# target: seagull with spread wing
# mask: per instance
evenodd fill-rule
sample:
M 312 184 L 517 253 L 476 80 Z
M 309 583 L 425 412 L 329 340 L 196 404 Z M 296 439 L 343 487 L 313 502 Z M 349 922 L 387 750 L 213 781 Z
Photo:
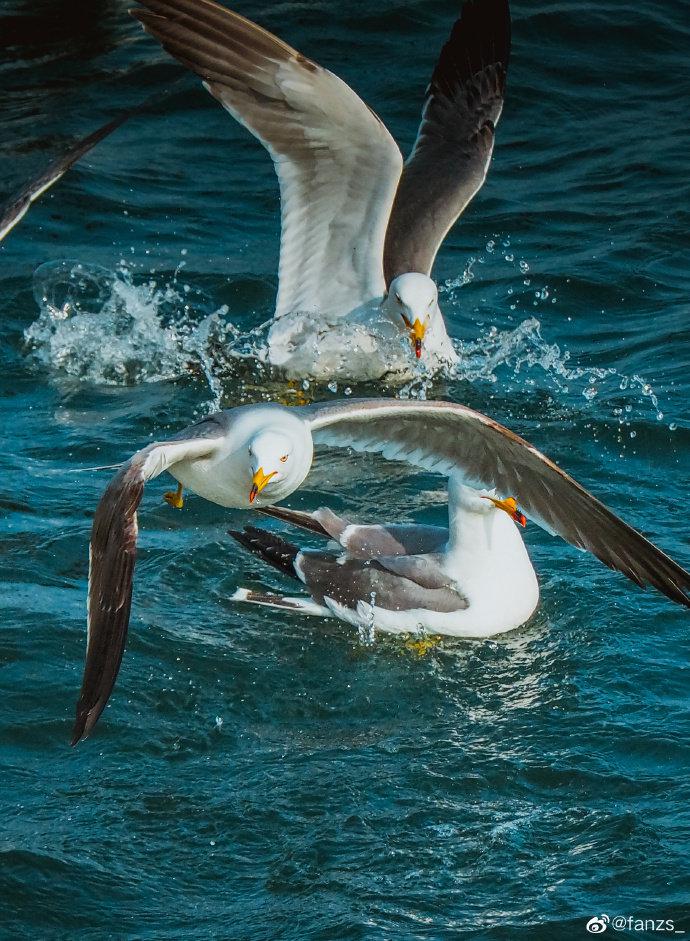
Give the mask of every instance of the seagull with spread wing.
M 417 140 L 407 162 L 384 124 L 347 84 L 253 22 L 211 0 L 142 0 L 132 13 L 169 53 L 201 77 L 205 86 L 224 108 L 264 144 L 273 159 L 281 191 L 282 227 L 277 304 L 269 335 L 267 359 L 290 377 L 379 379 L 412 376 L 417 357 L 432 371 L 458 359 L 439 308 L 437 286 L 430 277 L 434 259 L 448 231 L 483 184 L 493 151 L 495 128 L 502 110 L 510 46 L 509 0 L 467 0 L 440 55 L 427 90 Z
M 690 608 L 690 574 L 637 531 L 630 527 L 533 446 L 491 419 L 464 406 L 448 402 L 359 399 L 290 408 L 264 403 L 222 411 L 166 440 L 146 446 L 122 466 L 108 486 L 96 510 L 91 537 L 86 664 L 72 743 L 89 734 L 109 699 L 122 661 L 129 621 L 138 530 L 137 511 L 146 482 L 168 470 L 180 486 L 165 496 L 170 505 L 182 507 L 184 486 L 211 502 L 225 507 L 265 509 L 295 491 L 308 476 L 316 445 L 375 453 L 450 477 L 448 528 L 391 525 L 355 526 L 325 510 L 311 515 L 272 509 L 272 514 L 337 541 L 337 551 L 305 552 L 274 535 L 252 527 L 234 534 L 246 547 L 303 584 L 310 596 L 287 597 L 242 591 L 235 597 L 310 614 L 322 614 L 391 631 L 421 629 L 463 636 L 487 636 L 517 627 L 529 618 L 539 601 L 537 580 L 519 531 L 528 518 L 582 550 L 586 550 L 642 587 L 652 586 L 677 603 Z

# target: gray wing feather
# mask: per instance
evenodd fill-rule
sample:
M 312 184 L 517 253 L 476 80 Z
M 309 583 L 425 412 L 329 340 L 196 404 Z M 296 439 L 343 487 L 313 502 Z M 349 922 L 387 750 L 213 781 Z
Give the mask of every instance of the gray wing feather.
M 440 527 L 412 524 L 390 524 L 386 525 L 352 525 L 344 535 L 341 543 L 352 558 L 374 558 L 408 556 L 439 551 L 448 540 L 448 530 Z
M 442 51 L 428 88 L 417 140 L 403 170 L 390 219 L 384 249 L 384 268 L 387 285 L 399 274 L 410 272 L 430 274 L 436 254 L 448 231 L 484 183 L 493 150 L 495 129 L 502 110 L 510 49 L 511 29 L 508 0 L 468 0 Z
M 152 444 L 138 452 L 120 468 L 107 487 L 97 507 L 93 522 L 90 547 L 87 650 L 81 691 L 77 706 L 72 738 L 72 746 L 90 733 L 106 705 L 116 681 L 125 647 L 130 613 L 138 531 L 137 510 L 141 501 L 146 481 L 161 473 L 192 450 L 198 456 L 211 449 L 214 441 L 223 435 L 226 418 L 220 414 L 187 429 L 169 442 Z
M 411 581 L 425 589 L 453 589 L 453 584 L 443 569 L 444 558 L 440 554 L 430 553 L 423 555 L 405 555 L 390 557 L 383 557 L 378 560 L 382 567 L 388 571 Z
M 448 475 L 459 474 L 468 485 L 478 488 L 495 489 L 501 494 L 515 496 L 526 514 L 549 532 L 557 534 L 576 547 L 589 551 L 609 567 L 618 570 L 640 586 L 653 586 L 677 603 L 690 608 L 690 574 L 642 535 L 622 520 L 538 450 L 514 433 L 478 412 L 454 403 L 373 399 L 305 407 L 305 416 L 310 420 L 315 442 L 334 446 L 381 453 L 385 458 L 406 461 L 429 470 Z
M 356 610 L 360 601 L 391 611 L 427 610 L 445 613 L 466 609 L 467 601 L 460 593 L 445 585 L 428 587 L 389 570 L 378 561 L 366 561 L 355 559 L 343 559 L 324 553 L 302 552 L 298 557 L 296 565 L 307 588 L 318 603 L 323 604 L 329 599 L 351 610 Z
M 64 175 L 68 169 L 105 137 L 111 134 L 139 109 L 133 109 L 108 122 L 92 133 L 79 141 L 38 175 L 30 181 L 17 193 L 7 201 L 0 212 L 0 241 L 2 241 L 24 216 L 34 202 Z
M 335 540 L 346 550 L 351 558 L 369 559 L 435 552 L 441 549 L 448 539 L 448 530 L 440 527 L 411 524 L 365 525 L 354 524 L 327 508 L 320 508 L 312 514 L 280 507 L 265 507 L 258 511 L 264 514 L 315 533 L 323 537 Z
M 293 510 L 278 506 L 271 506 L 258 508 L 259 513 L 314 533 L 328 539 L 337 537 L 327 530 L 318 519 L 316 514 Z
M 339 318 L 385 290 L 382 259 L 385 234 L 402 166 L 401 152 L 380 120 L 345 83 L 251 21 L 210 0 L 140 0 L 143 8 L 131 12 L 172 56 L 201 77 L 210 93 L 268 148 L 280 182 L 282 223 L 277 317 L 296 311 L 313 311 Z M 341 273 L 338 279 L 326 276 L 335 269 Z

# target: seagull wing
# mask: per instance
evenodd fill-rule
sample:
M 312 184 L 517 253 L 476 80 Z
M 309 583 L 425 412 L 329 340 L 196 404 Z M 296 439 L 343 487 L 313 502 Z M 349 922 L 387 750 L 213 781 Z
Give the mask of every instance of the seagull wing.
M 260 513 L 336 541 L 346 550 L 349 557 L 363 559 L 400 556 L 407 556 L 440 551 L 448 539 L 448 528 L 416 524 L 365 525 L 353 523 L 324 507 L 311 514 L 278 506 L 260 508 Z
M 414 148 L 404 167 L 387 231 L 384 253 L 385 278 L 388 285 L 398 275 L 408 272 L 430 274 L 436 254 L 448 231 L 484 183 L 493 151 L 495 128 L 502 110 L 511 38 L 509 0 L 468 0 L 441 53 L 428 88 L 418 135 Z
M 119 670 L 125 646 L 130 612 L 138 530 L 137 512 L 146 482 L 158 476 L 180 461 L 211 456 L 224 434 L 224 427 L 212 418 L 193 426 L 167 442 L 152 444 L 138 452 L 120 468 L 103 494 L 94 517 L 90 547 L 86 657 L 82 688 L 77 706 L 72 745 L 76 744 L 90 733 L 109 699 Z
M 441 474 L 459 474 L 469 486 L 498 490 L 501 494 L 515 496 L 527 515 L 552 534 L 557 534 L 577 548 L 589 551 L 611 568 L 619 571 L 642 587 L 650 584 L 676 602 L 690 608 L 690 574 L 600 502 L 558 466 L 523 439 L 491 419 L 464 406 L 446 402 L 420 402 L 379 399 L 363 400 L 304 407 L 304 413 L 310 422 L 315 443 L 381 454 L 388 459 L 405 461 Z
M 70 167 L 102 140 L 118 128 L 140 108 L 123 113 L 76 143 L 60 157 L 54 161 L 43 171 L 6 202 L 0 211 L 0 242 L 9 233 L 26 214 L 33 203 L 62 177 Z
M 384 293 L 382 256 L 385 233 L 402 166 L 400 151 L 382 122 L 345 83 L 251 21 L 210 0 L 140 0 L 144 9 L 134 9 L 133 14 L 170 54 L 201 77 L 210 93 L 269 150 L 279 179 L 282 205 L 282 232 L 276 317 L 296 311 L 315 311 L 331 318 L 344 316 L 363 303 Z

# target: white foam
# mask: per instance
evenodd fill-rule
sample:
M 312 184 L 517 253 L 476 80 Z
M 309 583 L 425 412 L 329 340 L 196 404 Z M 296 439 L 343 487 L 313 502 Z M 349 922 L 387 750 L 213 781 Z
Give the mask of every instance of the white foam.
M 123 262 L 116 271 L 72 261 L 43 264 L 34 275 L 34 293 L 40 314 L 25 332 L 26 343 L 40 365 L 86 382 L 121 385 L 174 380 L 189 375 L 202 376 L 212 394 L 208 408 L 222 407 L 225 384 L 243 368 L 253 388 L 264 388 L 271 377 L 266 361 L 268 322 L 244 333 L 228 321 L 226 306 L 213 310 L 213 302 L 179 280 L 182 264 L 167 283 L 150 274 L 141 283 Z M 580 394 L 584 403 L 634 390 L 631 402 L 619 407 L 621 425 L 652 407 L 659 421 L 663 416 L 654 390 L 643 376 L 626 376 L 612 368 L 587 368 L 570 363 L 570 352 L 544 339 L 540 319 L 530 315 L 513 326 L 482 325 L 475 340 L 454 341 L 460 359 L 437 377 L 425 372 L 423 362 L 417 377 L 399 390 L 401 398 L 431 398 L 438 380 L 499 384 L 503 388 L 544 388 L 560 396 Z M 530 307 L 557 302 L 551 287 L 534 283 L 527 262 L 507 253 L 501 258 L 495 255 L 498 237 L 487 244 L 487 254 L 511 268 L 529 289 Z M 461 276 L 441 286 L 446 312 L 452 316 L 452 305 L 465 306 L 462 288 L 474 279 L 474 267 L 485 260 L 483 255 L 470 259 Z M 515 297 L 510 309 L 517 310 L 522 299 Z M 338 394 L 338 384 L 330 383 L 329 390 Z M 502 240 L 501 249 L 509 248 L 509 240 Z

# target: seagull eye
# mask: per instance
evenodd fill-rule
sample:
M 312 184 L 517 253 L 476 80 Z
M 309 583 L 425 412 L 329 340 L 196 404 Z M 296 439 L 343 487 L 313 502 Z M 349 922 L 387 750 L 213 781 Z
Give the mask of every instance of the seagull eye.
M 403 304 L 403 302 L 399 294 L 399 293 L 396 292 L 395 296 L 398 303 L 402 306 Z
M 285 463 L 288 461 L 288 455 L 284 455 L 280 458 L 280 462 L 284 464 Z

